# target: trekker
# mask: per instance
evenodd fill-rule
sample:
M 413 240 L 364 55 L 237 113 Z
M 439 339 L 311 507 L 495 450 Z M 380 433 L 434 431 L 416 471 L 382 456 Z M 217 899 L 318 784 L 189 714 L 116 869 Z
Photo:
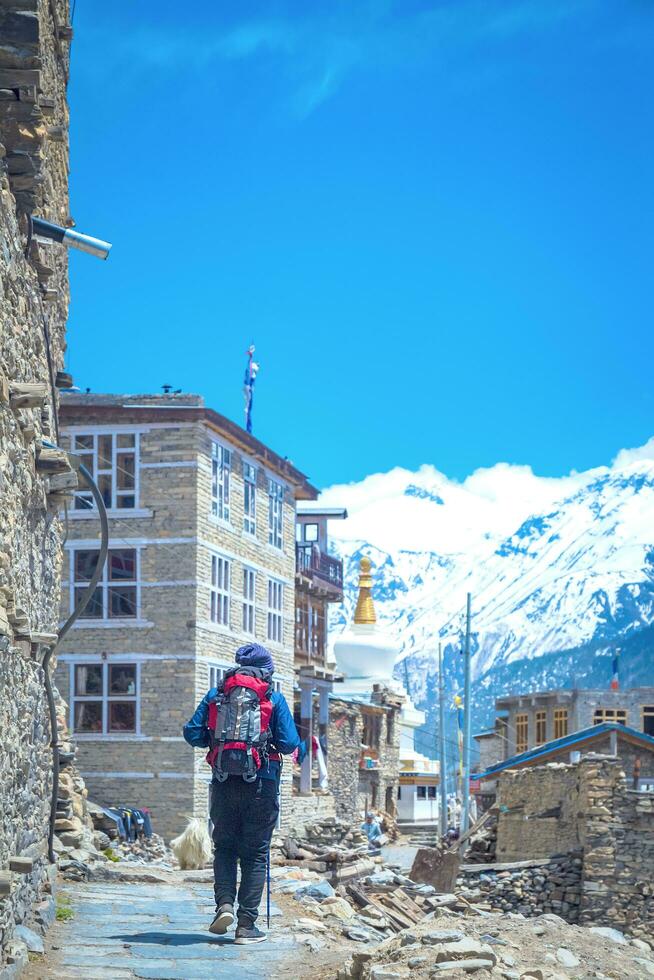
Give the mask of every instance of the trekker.
M 215 916 L 209 928 L 210 933 L 223 935 L 233 927 L 238 862 L 241 870 L 235 940 L 237 944 L 259 943 L 268 937 L 255 926 L 265 881 L 270 840 L 279 815 L 278 797 L 282 754 L 291 754 L 301 743 L 284 695 L 272 690 L 273 660 L 268 650 L 253 642 L 238 649 L 235 655 L 237 666 L 228 671 L 220 685 L 207 692 L 183 730 L 184 737 L 191 746 L 208 748 L 207 761 L 212 767 L 210 816 L 213 824 Z

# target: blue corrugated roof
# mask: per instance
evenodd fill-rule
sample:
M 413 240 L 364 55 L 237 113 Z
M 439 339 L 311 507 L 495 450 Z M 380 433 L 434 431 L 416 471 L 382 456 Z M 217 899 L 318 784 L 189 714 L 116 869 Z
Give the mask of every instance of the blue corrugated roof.
M 555 752 L 562 748 L 568 747 L 587 740 L 601 736 L 613 731 L 620 733 L 626 733 L 642 742 L 648 748 L 654 751 L 654 738 L 647 735 L 637 730 L 614 722 L 595 725 L 541 745 L 536 748 L 514 756 L 502 762 L 490 767 L 486 771 L 471 777 L 475 779 L 483 779 L 504 770 Z

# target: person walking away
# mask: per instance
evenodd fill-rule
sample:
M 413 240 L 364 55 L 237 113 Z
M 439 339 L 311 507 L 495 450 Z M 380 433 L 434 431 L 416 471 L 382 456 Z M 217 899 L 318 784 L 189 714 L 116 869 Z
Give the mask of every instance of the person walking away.
M 373 812 L 368 812 L 364 821 L 361 826 L 361 830 L 365 833 L 368 839 L 368 850 L 378 850 L 381 846 L 382 833 L 380 825 Z
M 210 933 L 223 935 L 234 926 L 234 904 L 236 899 L 237 867 L 240 863 L 241 878 L 238 894 L 237 925 L 234 941 L 239 945 L 263 942 L 268 937 L 255 926 L 265 881 L 271 837 L 279 815 L 278 798 L 282 755 L 290 754 L 302 744 L 284 695 L 272 690 L 273 658 L 265 647 L 252 643 L 238 649 L 235 655 L 236 666 L 227 672 L 219 687 L 209 690 L 183 730 L 185 740 L 194 747 L 208 748 L 207 761 L 212 767 L 210 816 L 213 824 L 215 916 L 209 928 Z

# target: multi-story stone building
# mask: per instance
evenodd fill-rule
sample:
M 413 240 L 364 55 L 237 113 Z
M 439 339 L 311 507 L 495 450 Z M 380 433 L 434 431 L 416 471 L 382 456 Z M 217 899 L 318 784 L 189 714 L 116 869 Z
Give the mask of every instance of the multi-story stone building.
M 607 689 L 570 689 L 502 697 L 496 700 L 496 723 L 493 732 L 481 734 L 486 744 L 484 748 L 484 762 L 491 764 L 489 752 L 500 753 L 495 762 L 507 758 L 590 726 L 607 722 L 621 723 L 650 735 L 654 735 L 654 686 L 620 690 Z
M 108 509 L 110 529 L 109 556 L 102 580 L 90 605 L 68 636 L 58 661 L 57 682 L 69 700 L 69 723 L 79 747 L 79 765 L 94 800 L 151 808 L 155 829 L 168 838 L 181 830 L 189 814 L 207 817 L 210 772 L 202 757 L 183 741 L 182 728 L 198 701 L 232 663 L 236 647 L 255 639 L 269 647 L 276 661 L 275 683 L 293 704 L 296 548 L 295 537 L 295 501 L 315 499 L 316 491 L 293 465 L 193 395 L 89 395 L 69 393 L 61 402 L 62 438 L 93 472 Z M 68 511 L 67 559 L 63 584 L 62 615 L 67 615 L 93 569 L 98 554 L 99 517 L 88 495 L 78 491 Z M 283 774 L 282 821 L 288 809 L 291 787 L 291 766 Z
M 329 752 L 329 696 L 336 680 L 340 679 L 328 657 L 328 624 L 329 604 L 343 601 L 343 566 L 341 560 L 330 555 L 328 544 L 328 521 L 333 520 L 344 520 L 347 516 L 345 509 L 320 507 L 319 505 L 304 504 L 297 507 L 296 538 L 296 555 L 295 654 L 296 688 L 295 714 L 301 737 L 316 747 L 323 757 L 323 771 L 322 776 L 313 753 L 307 754 L 295 782 L 295 792 L 304 796 L 312 793 L 315 787 L 327 791 L 328 779 L 325 774 Z M 296 803 L 295 809 L 298 814 L 301 808 Z M 311 813 L 311 808 L 305 806 L 306 812 Z M 321 804 L 316 800 L 316 809 Z

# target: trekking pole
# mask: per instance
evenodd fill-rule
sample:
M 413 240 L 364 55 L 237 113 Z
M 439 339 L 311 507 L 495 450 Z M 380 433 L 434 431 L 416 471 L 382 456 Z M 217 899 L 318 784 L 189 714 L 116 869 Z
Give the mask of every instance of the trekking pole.
M 267 853 L 267 925 L 268 931 L 270 928 L 270 846 Z

